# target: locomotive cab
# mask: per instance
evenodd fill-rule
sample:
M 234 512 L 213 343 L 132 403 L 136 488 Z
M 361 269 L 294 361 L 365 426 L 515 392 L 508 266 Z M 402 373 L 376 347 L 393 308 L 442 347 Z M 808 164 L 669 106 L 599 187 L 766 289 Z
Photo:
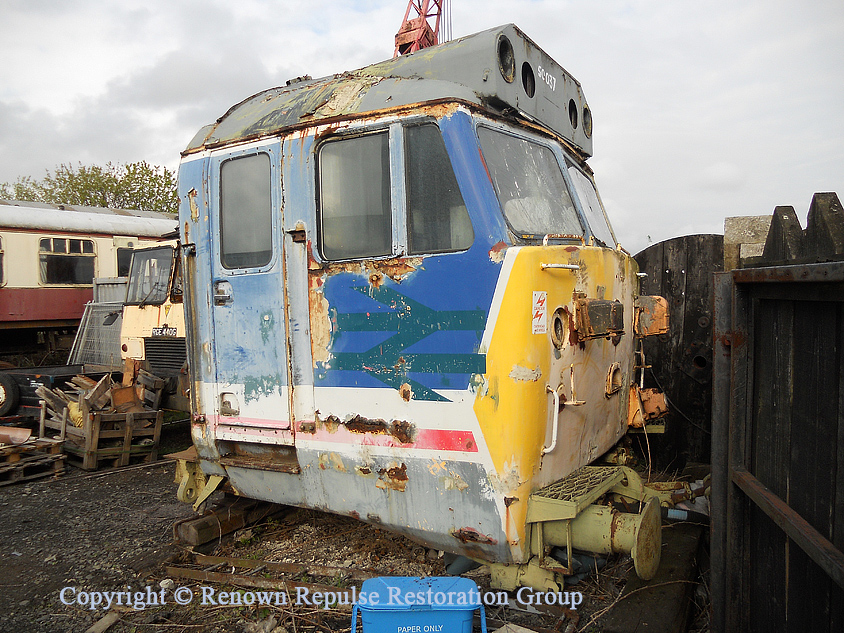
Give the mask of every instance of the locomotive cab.
M 634 371 L 637 332 L 660 331 L 651 318 L 633 319 L 641 311 L 636 263 L 617 243 L 586 162 L 592 150 L 592 119 L 579 83 L 514 26 L 508 25 L 342 75 L 298 82 L 251 97 L 199 132 L 183 154 L 179 178 L 194 441 L 205 486 L 198 503 L 224 478 L 239 495 L 349 515 L 401 532 L 423 544 L 493 564 L 496 585 L 552 587 L 571 567 L 547 556 L 553 547 L 602 551 L 595 530 L 620 534 L 610 548 L 632 552 L 643 577 L 653 573 L 658 558 L 659 512 L 631 470 L 590 466 L 625 434 L 636 390 Z M 589 504 L 611 491 L 642 502 L 643 512 L 622 519 Z

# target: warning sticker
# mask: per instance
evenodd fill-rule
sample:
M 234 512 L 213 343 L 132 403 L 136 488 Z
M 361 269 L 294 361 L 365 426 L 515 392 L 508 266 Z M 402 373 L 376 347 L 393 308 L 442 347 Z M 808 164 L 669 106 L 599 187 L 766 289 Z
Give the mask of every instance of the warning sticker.
M 547 293 L 544 291 L 533 291 L 532 312 L 532 334 L 547 334 Z

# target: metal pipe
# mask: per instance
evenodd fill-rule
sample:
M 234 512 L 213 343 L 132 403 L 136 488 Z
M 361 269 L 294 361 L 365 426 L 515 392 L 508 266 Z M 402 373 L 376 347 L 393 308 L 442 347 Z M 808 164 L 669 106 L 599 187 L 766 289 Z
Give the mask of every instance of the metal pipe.
M 551 445 L 547 447 L 543 447 L 542 454 L 547 454 L 551 452 L 556 448 L 559 417 L 559 395 L 556 389 L 552 389 L 550 385 L 546 385 L 546 391 L 553 394 L 554 402 L 553 414 L 552 435 L 552 440 Z
M 559 269 L 576 270 L 580 270 L 580 266 L 575 264 L 576 265 L 562 264 L 549 264 L 541 263 L 540 266 L 542 270 L 551 269 Z

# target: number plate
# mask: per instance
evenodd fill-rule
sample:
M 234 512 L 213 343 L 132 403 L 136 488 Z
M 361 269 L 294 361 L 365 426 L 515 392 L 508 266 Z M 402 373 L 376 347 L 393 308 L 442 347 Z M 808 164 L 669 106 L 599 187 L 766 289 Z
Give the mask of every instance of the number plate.
M 156 327 L 152 329 L 152 336 L 170 336 L 174 337 L 177 336 L 177 329 L 173 327 Z

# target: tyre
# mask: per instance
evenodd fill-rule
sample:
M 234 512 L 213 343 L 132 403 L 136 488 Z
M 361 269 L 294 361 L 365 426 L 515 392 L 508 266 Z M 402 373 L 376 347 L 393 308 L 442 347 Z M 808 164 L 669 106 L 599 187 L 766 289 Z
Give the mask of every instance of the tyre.
M 8 415 L 16 410 L 20 399 L 18 386 L 9 374 L 0 373 L 0 416 L 4 416 Z

